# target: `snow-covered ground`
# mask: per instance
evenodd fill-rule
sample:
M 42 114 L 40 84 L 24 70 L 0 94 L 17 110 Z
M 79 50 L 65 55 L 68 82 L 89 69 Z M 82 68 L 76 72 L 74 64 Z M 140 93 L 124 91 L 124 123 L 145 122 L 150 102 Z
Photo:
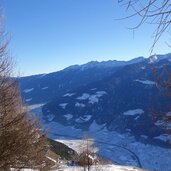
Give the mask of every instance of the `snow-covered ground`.
M 137 168 L 128 166 L 109 165 L 99 165 L 95 166 L 91 166 L 90 170 L 93 171 L 144 171 Z M 84 168 L 83 167 L 73 166 L 68 166 L 64 165 L 60 167 L 58 167 L 60 168 L 52 171 L 84 171 Z M 23 169 L 20 171 L 36 171 L 38 170 L 28 169 Z
M 154 85 L 157 84 L 153 81 L 149 80 L 142 80 L 136 79 L 135 81 L 139 82 L 143 84 L 150 85 Z
M 70 97 L 76 94 L 74 93 L 65 93 L 67 94 L 63 95 L 63 97 Z
M 64 109 L 65 109 L 68 104 L 69 103 L 63 103 L 58 105 Z
M 105 95 L 106 94 L 108 94 L 104 91 L 97 91 L 96 93 L 91 95 L 87 93 L 83 93 L 82 96 L 77 97 L 76 99 L 81 100 L 89 100 L 88 104 L 89 103 L 94 104 L 94 103 L 98 103 L 99 102 L 99 98 Z
M 40 104 L 36 104 L 27 106 L 29 107 L 29 110 L 40 109 L 41 109 L 44 104 L 44 103 Z M 41 111 L 40 110 L 40 112 L 41 112 Z
M 92 171 L 141 171 L 140 169 L 132 167 L 126 166 L 110 165 L 100 165 L 98 166 L 93 166 L 89 169 Z M 84 170 L 83 167 L 80 167 L 76 166 L 78 167 L 74 166 L 76 167 L 70 166 L 71 167 L 63 166 L 65 167 L 61 167 L 61 171 L 82 171 Z
M 123 115 L 139 115 L 144 113 L 145 112 L 141 109 L 136 109 L 132 110 L 129 110 L 123 113 Z
M 34 90 L 34 88 L 29 88 L 31 89 L 27 89 L 23 90 L 24 93 L 28 93 Z
M 43 87 L 40 89 L 44 90 L 48 89 L 48 87 Z
M 89 130 L 88 135 L 93 138 L 99 151 L 99 154 L 106 158 L 116 162 L 122 165 L 128 165 L 140 167 L 137 159 L 136 156 L 138 157 L 143 168 L 152 171 L 171 171 L 171 161 L 170 163 L 171 150 L 148 144 L 144 144 L 140 142 L 137 142 L 133 136 L 128 132 L 124 134 L 120 134 L 116 132 L 111 132 L 106 129 L 104 125 L 99 125 L 94 121 Z M 51 137 L 57 140 L 59 140 L 63 142 L 69 146 L 74 149 L 79 149 L 79 141 L 77 140 L 81 139 L 84 134 L 81 129 L 75 129 L 74 127 L 68 126 L 64 126 L 58 123 L 52 122 L 48 125 L 46 125 L 50 130 L 49 132 Z
M 85 107 L 85 104 L 77 102 L 75 103 L 75 107 Z
M 29 102 L 33 99 L 31 98 L 27 99 L 25 99 L 25 102 Z
M 76 119 L 75 122 L 79 123 L 83 123 L 89 121 L 91 119 L 92 115 L 85 115 L 83 116 L 82 116 Z
M 67 114 L 63 116 L 68 120 L 72 119 L 73 117 L 73 115 L 71 114 Z
M 111 160 L 123 165 L 139 166 L 137 160 L 134 155 L 127 150 L 126 149 L 130 150 L 137 155 L 143 168 L 152 171 L 171 171 L 171 164 L 170 160 L 171 154 L 171 150 L 157 146 L 154 146 L 149 144 L 145 144 L 136 141 L 134 137 L 130 135 L 130 130 L 125 130 L 128 132 L 124 134 L 120 134 L 116 132 L 112 132 L 107 130 L 104 125 L 99 125 L 94 121 L 91 126 L 87 134 L 92 138 L 93 138 L 96 143 L 96 147 L 98 148 L 98 152 L 104 157 Z M 63 142 L 69 146 L 77 151 L 82 147 L 82 138 L 85 133 L 81 129 L 77 129 L 72 126 L 65 126 L 56 122 L 52 122 L 45 126 L 49 131 L 49 136 L 54 139 L 59 140 Z M 35 106 L 30 106 L 31 109 L 36 110 L 36 113 L 39 113 L 39 116 L 41 116 L 41 110 L 42 104 Z M 65 117 L 71 117 L 69 114 Z M 142 138 L 147 138 L 146 136 L 142 136 Z M 158 138 L 162 137 L 155 137 Z M 165 139 L 162 140 L 165 141 Z

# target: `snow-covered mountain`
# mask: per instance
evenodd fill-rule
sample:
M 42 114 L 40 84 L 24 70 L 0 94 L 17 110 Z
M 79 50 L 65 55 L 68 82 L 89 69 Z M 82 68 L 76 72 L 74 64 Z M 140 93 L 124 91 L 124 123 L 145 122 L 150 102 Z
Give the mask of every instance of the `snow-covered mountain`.
M 56 97 L 76 88 L 87 85 L 95 81 L 101 80 L 102 79 L 114 73 L 125 66 L 131 64 L 144 60 L 144 58 L 143 57 L 139 57 L 129 61 L 104 61 L 102 62 L 92 61 L 86 64 L 80 65 L 74 65 L 67 68 L 63 70 L 57 72 L 46 74 L 34 75 L 32 76 L 22 77 L 19 79 L 20 83 L 21 91 L 23 98 L 24 102 L 31 104 L 44 103 L 45 103 L 51 100 Z
M 44 118 L 47 122 L 56 121 L 66 125 L 70 125 L 87 130 L 93 121 L 95 121 L 99 124 L 104 124 L 110 130 L 116 130 L 122 133 L 128 130 L 132 132 L 137 138 L 142 135 L 148 136 L 152 138 L 160 135 L 163 131 L 159 127 L 154 124 L 152 112 L 162 111 L 167 112 L 169 103 L 161 94 L 156 86 L 156 79 L 152 67 L 156 68 L 160 68 L 160 73 L 165 67 L 165 65 L 171 66 L 171 62 L 167 59 L 159 60 L 155 65 L 150 63 L 151 57 L 150 58 L 141 62 L 128 65 L 119 69 L 111 74 L 99 80 L 95 80 L 92 82 L 86 85 L 78 87 L 66 92 L 52 100 L 43 107 Z
M 112 68 L 116 67 L 120 67 L 135 63 L 137 63 L 142 61 L 146 58 L 142 57 L 138 57 L 131 60 L 127 61 L 122 61 L 112 60 L 99 62 L 97 61 L 92 61 L 82 65 L 74 65 L 67 68 L 64 70 L 67 70 L 79 68 L 81 70 L 93 68 L 108 68 L 112 67 Z
M 141 157 L 144 168 L 151 170 L 163 168 L 167 171 L 169 166 L 167 158 L 171 152 L 167 150 L 167 143 L 169 140 L 166 131 L 159 126 L 162 117 L 161 113 L 165 113 L 169 111 L 170 101 L 158 90 L 158 80 L 163 81 L 160 79 L 167 80 L 171 70 L 171 53 L 164 55 L 155 55 L 146 59 L 142 57 L 126 62 L 122 61 L 92 62 L 82 65 L 71 66 L 61 71 L 44 75 L 38 75 L 20 78 L 21 92 L 23 97 L 23 101 L 31 106 L 31 109 L 37 113 L 42 113 L 42 117 L 44 121 L 45 126 L 50 126 L 51 137 L 55 138 L 59 136 L 67 136 L 70 138 L 80 137 L 84 131 L 89 131 L 92 136 L 98 141 L 109 142 L 126 147 L 134 152 Z M 102 153 L 106 156 L 115 160 L 121 161 L 122 164 L 131 164 L 140 167 L 137 163 L 134 162 L 135 156 L 130 157 L 130 161 L 126 156 L 127 162 L 124 163 L 124 157 L 120 158 L 109 154 L 106 150 L 106 143 L 104 148 L 102 148 Z M 153 154 L 153 159 L 151 159 L 151 165 L 148 164 L 147 159 L 151 155 L 151 151 Z M 163 154 L 163 159 L 159 159 L 160 154 Z M 154 119 L 154 112 L 158 118 Z M 142 155 L 144 150 L 146 154 Z
M 153 71 L 154 69 L 158 68 L 158 70 L 161 74 L 165 68 L 171 66 L 171 54 L 167 54 L 165 55 L 158 55 L 152 56 L 147 59 L 140 57 L 126 62 L 122 61 L 92 62 L 83 65 L 71 66 L 61 71 L 44 75 L 38 75 L 20 78 L 21 91 L 24 103 L 34 106 L 42 106 L 43 103 L 43 118 L 48 122 L 55 121 L 67 125 L 87 130 L 93 121 L 95 121 L 99 124 L 105 124 L 108 130 L 116 130 L 121 133 L 128 129 L 132 134 L 137 137 L 144 135 L 153 138 L 165 133 L 154 123 L 152 114 L 157 111 L 167 112 L 169 108 L 169 101 L 161 94 L 156 85 L 156 76 Z

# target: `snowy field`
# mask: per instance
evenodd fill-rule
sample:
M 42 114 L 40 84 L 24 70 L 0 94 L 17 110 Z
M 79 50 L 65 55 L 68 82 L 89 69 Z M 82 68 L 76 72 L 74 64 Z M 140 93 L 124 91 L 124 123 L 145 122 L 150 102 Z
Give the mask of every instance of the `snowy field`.
M 92 166 L 90 170 L 93 171 L 144 171 L 137 168 L 133 167 L 129 167 L 113 165 L 101 165 L 99 166 Z M 84 171 L 83 167 L 69 166 L 64 166 L 66 165 L 62 166 L 58 169 L 52 171 Z M 22 170 L 20 171 L 36 171 L 38 170 L 26 169 L 24 169 Z
M 129 129 L 126 134 L 120 134 L 116 132 L 111 132 L 106 129 L 104 125 L 99 125 L 93 122 L 87 134 L 96 142 L 96 146 L 100 155 L 107 159 L 111 160 L 117 164 L 135 166 L 140 167 L 136 157 L 137 156 L 142 167 L 143 168 L 150 171 L 171 171 L 171 164 L 170 160 L 171 154 L 171 150 L 148 144 L 144 144 L 136 141 L 134 137 L 129 133 Z M 49 135 L 52 138 L 60 141 L 66 144 L 77 151 L 82 148 L 82 138 L 85 133 L 80 129 L 76 129 L 71 126 L 64 126 L 60 124 L 55 122 L 51 122 L 51 123 L 44 126 L 48 129 Z M 37 113 L 41 116 L 41 109 L 37 106 L 32 106 L 33 111 Z M 143 138 L 147 138 L 145 135 Z M 69 117 L 70 115 L 65 116 Z
M 89 169 L 92 171 L 141 171 L 141 170 L 137 168 L 137 169 L 133 167 L 128 167 L 113 165 L 101 165 L 99 166 L 93 166 Z M 82 171 L 84 170 L 83 167 L 62 167 L 60 171 Z
M 91 126 L 89 131 L 88 133 L 94 140 L 99 151 L 99 154 L 106 158 L 107 159 L 114 161 L 119 164 L 129 166 L 127 165 L 140 167 L 138 161 L 135 157 L 135 155 L 137 156 L 141 164 L 142 168 L 152 171 L 171 171 L 171 164 L 170 160 L 171 154 L 171 150 L 147 144 L 146 145 L 140 142 L 138 142 L 134 139 L 135 138 L 128 133 L 130 132 L 123 134 L 119 134 L 116 132 L 111 132 L 106 129 L 103 125 L 99 125 L 94 122 Z M 51 131 L 49 131 L 51 138 L 55 139 L 64 143 L 77 151 L 81 148 L 82 145 L 81 141 L 83 133 L 82 130 L 69 126 L 64 126 L 58 123 L 52 122 L 51 123 L 51 124 L 46 127 Z M 125 148 L 120 148 L 123 147 Z

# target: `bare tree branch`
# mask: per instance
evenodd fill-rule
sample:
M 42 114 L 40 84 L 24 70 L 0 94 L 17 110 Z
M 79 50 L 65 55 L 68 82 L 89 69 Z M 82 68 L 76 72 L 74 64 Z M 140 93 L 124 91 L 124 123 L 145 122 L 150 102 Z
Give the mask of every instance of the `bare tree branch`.
M 164 33 L 168 31 L 169 32 L 170 31 L 171 19 L 171 2 L 168 0 L 149 0 L 145 1 L 139 0 L 118 0 L 118 3 L 122 5 L 127 9 L 125 10 L 131 10 L 132 12 L 132 14 L 122 19 L 126 19 L 137 16 L 140 17 L 139 23 L 130 29 L 137 29 L 143 25 L 145 23 L 149 23 L 155 25 L 156 25 L 156 30 L 154 30 L 154 40 L 151 49 L 151 54 L 156 44 Z

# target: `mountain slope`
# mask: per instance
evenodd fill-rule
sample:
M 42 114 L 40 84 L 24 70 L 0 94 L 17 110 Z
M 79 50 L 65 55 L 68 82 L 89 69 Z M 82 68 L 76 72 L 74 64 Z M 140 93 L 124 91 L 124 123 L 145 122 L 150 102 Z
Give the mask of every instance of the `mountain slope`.
M 56 72 L 48 74 L 44 74 L 19 78 L 20 88 L 24 103 L 33 104 L 41 103 L 45 103 L 60 95 L 77 88 L 81 86 L 84 86 L 98 80 L 104 79 L 103 78 L 112 74 L 123 67 L 130 64 L 139 62 L 140 61 L 144 60 L 143 56 L 129 61 L 111 61 L 101 62 L 93 61 L 83 65 L 77 65 L 71 66 L 63 70 Z
M 89 126 L 95 121 L 99 124 L 104 124 L 110 130 L 116 130 L 122 133 L 126 130 L 131 131 L 133 135 L 137 136 L 146 135 L 150 137 L 154 137 L 159 135 L 163 132 L 153 121 L 153 112 L 162 111 L 167 112 L 168 108 L 169 102 L 165 97 L 163 97 L 156 86 L 155 77 L 153 73 L 153 67 L 161 69 L 160 74 L 164 68 L 166 64 L 171 68 L 171 64 L 170 60 L 166 59 L 161 60 L 155 64 L 151 65 L 149 58 L 148 60 L 135 64 L 128 65 L 109 76 L 101 80 L 97 81 L 85 86 L 80 87 L 60 96 L 48 103 L 43 107 L 43 112 L 44 118 L 47 123 L 53 121 L 61 123 L 65 125 L 71 125 L 77 128 L 88 130 Z
M 151 170 L 159 170 L 170 171 L 170 164 L 169 157 L 171 153 L 166 143 L 170 141 L 167 132 L 159 127 L 159 123 L 161 123 L 162 115 L 159 113 L 165 113 L 169 111 L 170 107 L 170 102 L 159 90 L 158 82 L 162 82 L 170 78 L 171 68 L 171 54 L 154 56 L 118 68 L 114 67 L 109 67 L 109 64 L 100 66 L 102 63 L 96 67 L 96 61 L 85 66 L 73 66 L 59 72 L 46 75 L 36 76 L 21 78 L 21 89 L 24 101 L 31 105 L 30 108 L 37 113 L 42 113 L 43 122 L 45 127 L 49 130 L 49 136 L 56 139 L 62 136 L 70 140 L 81 138 L 84 132 L 88 131 L 95 140 L 97 145 L 100 149 L 99 154 L 122 165 L 132 165 L 145 168 Z M 63 84 L 64 81 L 66 85 L 59 89 L 59 85 Z M 155 112 L 158 118 L 153 118 Z M 48 90 L 47 93 L 43 93 L 44 90 Z M 42 79 L 46 85 L 42 84 Z M 69 80 L 73 80 L 71 85 Z M 46 103 L 44 105 L 37 103 Z
M 52 150 L 55 154 L 59 155 L 61 159 L 72 160 L 77 154 L 75 151 L 64 144 L 60 142 L 52 140 L 53 139 L 48 139 L 50 146 L 51 152 Z

